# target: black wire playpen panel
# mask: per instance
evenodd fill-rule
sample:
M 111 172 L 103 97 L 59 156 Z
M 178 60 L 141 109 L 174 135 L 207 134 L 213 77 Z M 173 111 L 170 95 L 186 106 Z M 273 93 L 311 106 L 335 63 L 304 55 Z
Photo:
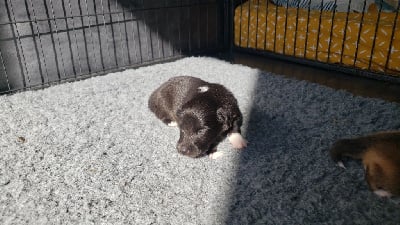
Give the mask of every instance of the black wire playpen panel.
M 188 55 L 220 53 L 227 53 L 231 56 L 236 51 L 242 51 L 269 56 L 339 71 L 398 82 L 400 77 L 400 21 L 398 0 L 201 0 L 4 0 L 0 0 L 0 94 L 21 90 L 44 87 L 54 83 L 81 79 L 118 70 L 171 60 Z
M 57 1 L 50 0 L 1 0 L 0 5 L 0 93 L 8 93 L 13 91 L 47 86 L 53 83 L 80 79 L 116 70 L 170 60 L 186 55 L 215 52 L 221 49 L 224 45 L 223 29 L 224 9 L 222 2 L 215 0 L 64 0 Z

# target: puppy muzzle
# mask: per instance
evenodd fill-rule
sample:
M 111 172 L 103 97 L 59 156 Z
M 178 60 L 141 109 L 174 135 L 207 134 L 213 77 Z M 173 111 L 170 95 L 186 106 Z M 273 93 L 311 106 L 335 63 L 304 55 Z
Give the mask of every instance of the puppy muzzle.
M 184 155 L 187 156 L 194 158 L 200 157 L 204 155 L 206 153 L 200 150 L 195 146 L 191 144 L 192 145 L 186 145 L 178 142 L 177 149 L 179 153 Z

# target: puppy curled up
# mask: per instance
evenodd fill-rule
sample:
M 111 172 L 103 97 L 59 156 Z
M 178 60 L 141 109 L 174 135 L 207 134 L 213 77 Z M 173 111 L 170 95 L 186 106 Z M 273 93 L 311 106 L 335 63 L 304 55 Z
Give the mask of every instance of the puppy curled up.
M 187 76 L 178 76 L 170 79 L 157 88 L 151 95 L 148 101 L 148 107 L 162 122 L 170 126 L 177 126 L 180 131 L 180 137 L 177 143 L 177 148 L 178 152 L 184 155 L 195 158 L 210 155 L 211 159 L 221 155 L 217 153 L 217 145 L 227 136 L 234 148 L 241 149 L 247 147 L 247 142 L 241 135 L 242 116 L 236 99 L 230 91 L 220 84 L 213 83 L 209 83 L 198 78 Z
M 343 157 L 349 157 L 357 159 L 361 159 L 365 170 L 365 178 L 371 191 L 372 191 L 379 196 L 383 197 L 400 196 L 400 131 L 391 131 L 389 132 L 381 132 L 355 138 L 338 140 L 333 146 L 330 152 L 332 159 L 340 166 L 344 168 L 343 161 L 342 163 Z

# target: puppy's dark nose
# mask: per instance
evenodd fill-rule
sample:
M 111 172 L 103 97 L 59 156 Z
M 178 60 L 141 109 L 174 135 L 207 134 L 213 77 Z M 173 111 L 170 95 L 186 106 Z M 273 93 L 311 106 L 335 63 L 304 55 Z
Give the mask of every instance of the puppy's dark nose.
M 177 147 L 178 152 L 185 155 L 189 152 L 188 148 L 187 148 L 181 144 L 178 144 Z
M 179 152 L 183 154 L 187 154 L 189 152 L 188 149 L 184 148 L 181 148 L 180 150 L 179 148 Z
M 178 144 L 177 149 L 179 153 L 184 155 L 187 156 L 194 158 L 198 157 L 199 155 L 198 151 L 196 151 L 192 149 L 189 147 L 184 146 L 180 145 L 179 146 Z

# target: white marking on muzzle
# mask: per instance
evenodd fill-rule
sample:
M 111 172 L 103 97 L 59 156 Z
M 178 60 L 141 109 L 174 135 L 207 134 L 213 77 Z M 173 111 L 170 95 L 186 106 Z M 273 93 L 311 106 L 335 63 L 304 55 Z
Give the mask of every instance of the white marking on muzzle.
M 177 122 L 173 121 L 172 120 L 169 124 L 168 122 L 168 126 L 172 127 L 176 127 L 177 126 Z
M 199 92 L 202 93 L 203 93 L 209 90 L 209 87 L 207 86 L 200 86 L 202 87 L 198 87 Z

